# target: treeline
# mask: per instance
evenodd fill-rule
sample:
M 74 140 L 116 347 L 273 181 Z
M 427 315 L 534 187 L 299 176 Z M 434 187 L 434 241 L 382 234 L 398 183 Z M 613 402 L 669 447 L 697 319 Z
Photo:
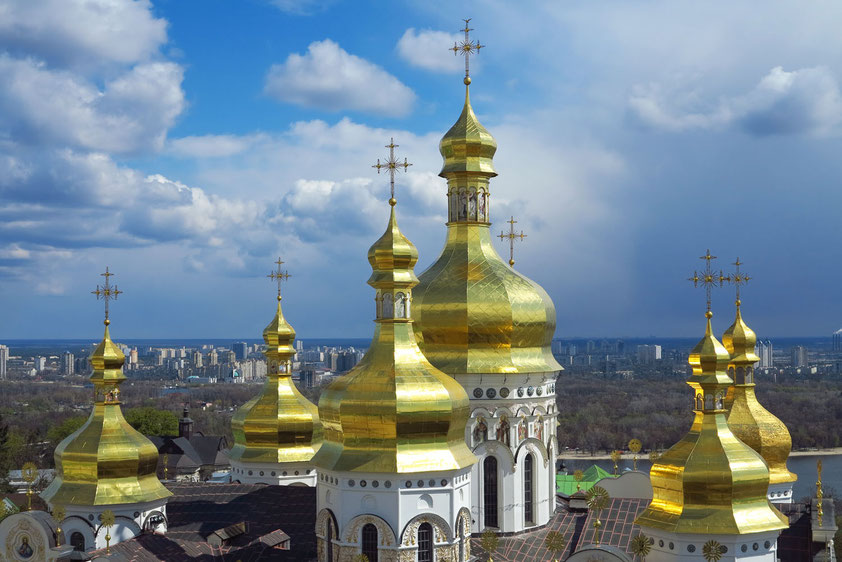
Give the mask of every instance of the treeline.
M 693 417 L 690 401 L 691 391 L 684 378 L 649 380 L 606 379 L 562 373 L 556 386 L 559 417 L 559 445 L 593 453 L 627 448 L 628 441 L 633 438 L 641 439 L 645 449 L 665 449 L 677 442 L 689 430 Z M 756 393 L 761 404 L 787 424 L 792 436 L 794 449 L 842 447 L 838 429 L 842 420 L 842 380 L 788 379 L 776 383 L 759 377 Z

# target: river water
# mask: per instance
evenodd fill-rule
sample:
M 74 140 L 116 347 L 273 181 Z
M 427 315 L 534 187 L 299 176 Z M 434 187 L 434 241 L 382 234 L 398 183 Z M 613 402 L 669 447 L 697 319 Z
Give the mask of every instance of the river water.
M 793 496 L 797 502 L 806 497 L 811 497 L 815 496 L 817 473 L 816 468 L 817 460 L 821 458 L 823 465 L 823 486 L 826 497 L 832 491 L 836 497 L 842 496 L 842 455 L 808 455 L 792 457 L 787 461 L 790 471 L 798 475 L 798 480 L 795 484 Z M 609 460 L 563 459 L 569 472 L 579 469 L 584 470 L 594 464 L 613 473 L 613 463 Z M 632 458 L 623 458 L 618 464 L 620 471 L 632 468 Z M 648 472 L 652 464 L 646 459 L 640 459 L 637 464 L 640 470 Z

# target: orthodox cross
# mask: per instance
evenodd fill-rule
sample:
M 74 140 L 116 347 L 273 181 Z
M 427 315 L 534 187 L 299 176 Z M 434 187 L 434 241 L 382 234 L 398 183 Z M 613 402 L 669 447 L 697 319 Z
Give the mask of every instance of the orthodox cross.
M 278 292 L 278 300 L 281 300 L 281 288 L 282 282 L 287 280 L 291 276 L 288 272 L 281 269 L 281 266 L 285 263 L 279 256 L 278 260 L 274 262 L 277 266 L 277 270 L 270 273 L 267 277 L 277 282 Z
M 730 276 L 730 279 L 734 284 L 736 288 L 736 301 L 738 307 L 741 303 L 740 292 L 741 285 L 745 285 L 752 278 L 747 274 L 741 273 L 740 266 L 744 264 L 737 257 L 737 261 L 732 264 L 736 267 L 735 273 Z
M 510 220 L 505 222 L 510 223 L 510 231 L 507 233 L 501 231 L 501 233 L 498 237 L 502 240 L 508 239 L 510 247 L 510 256 L 509 265 L 512 266 L 515 264 L 513 257 L 514 251 L 514 240 L 518 237 L 521 241 L 527 236 L 521 230 L 520 234 L 515 233 L 514 226 L 518 221 L 514 220 L 513 215 Z
M 455 42 L 453 47 L 449 49 L 453 51 L 455 55 L 463 54 L 465 58 L 465 77 L 464 81 L 466 85 L 470 84 L 469 67 L 469 59 L 472 54 L 478 54 L 480 49 L 484 47 L 477 41 L 472 41 L 469 36 L 469 32 L 474 30 L 468 26 L 470 18 L 464 20 L 465 22 L 465 28 L 462 30 L 465 35 L 464 40 L 460 42 Z
M 117 285 L 111 286 L 110 281 L 110 277 L 115 275 L 110 272 L 108 267 L 106 267 L 106 272 L 99 275 L 105 277 L 105 281 L 103 285 L 97 285 L 97 289 L 91 293 L 95 294 L 98 300 L 104 300 L 105 316 L 105 323 L 106 325 L 110 324 L 109 315 L 109 302 L 112 300 L 116 300 L 119 294 L 122 294 L 122 291 L 118 290 Z
M 395 200 L 394 191 L 394 187 L 395 173 L 402 167 L 405 173 L 412 164 L 405 158 L 403 163 L 401 163 L 395 158 L 394 149 L 400 146 L 394 144 L 394 139 L 390 138 L 390 144 L 385 146 L 389 149 L 389 157 L 383 164 L 378 157 L 377 163 L 371 167 L 378 169 L 377 170 L 379 175 L 381 169 L 387 169 L 390 176 L 390 190 L 391 196 L 390 203 Z
M 706 293 L 707 312 L 711 311 L 711 289 L 717 285 L 721 287 L 725 283 L 730 281 L 730 277 L 723 275 L 721 270 L 718 275 L 711 269 L 711 261 L 718 258 L 711 255 L 708 249 L 705 256 L 701 256 L 700 259 L 705 260 L 705 269 L 700 272 L 695 272 L 688 280 L 693 282 L 696 287 L 700 284 L 705 287 Z

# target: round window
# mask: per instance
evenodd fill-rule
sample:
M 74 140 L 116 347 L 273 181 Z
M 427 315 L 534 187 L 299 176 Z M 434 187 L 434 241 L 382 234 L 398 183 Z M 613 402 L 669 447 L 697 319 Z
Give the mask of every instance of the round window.
M 510 391 L 508 388 L 504 387 L 500 389 L 500 395 L 502 398 L 506 398 L 509 396 L 510 392 Z
M 483 392 L 481 388 L 476 388 L 473 390 L 473 394 L 475 398 L 480 398 L 483 396 Z
M 496 397 L 496 390 L 493 388 L 488 388 L 486 391 L 486 396 L 490 399 L 492 399 Z

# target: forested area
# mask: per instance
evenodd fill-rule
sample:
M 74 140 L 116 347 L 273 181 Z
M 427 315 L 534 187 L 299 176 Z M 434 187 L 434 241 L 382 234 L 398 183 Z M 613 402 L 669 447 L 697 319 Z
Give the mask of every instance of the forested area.
M 631 438 L 641 439 L 645 449 L 664 449 L 675 443 L 686 433 L 692 422 L 691 391 L 684 378 L 634 379 L 606 379 L 590 375 L 569 375 L 562 373 L 556 386 L 559 415 L 559 445 L 592 453 L 625 448 Z M 758 377 L 756 392 L 760 403 L 788 425 L 795 449 L 839 447 L 842 422 L 842 380 L 786 379 L 777 383 Z

